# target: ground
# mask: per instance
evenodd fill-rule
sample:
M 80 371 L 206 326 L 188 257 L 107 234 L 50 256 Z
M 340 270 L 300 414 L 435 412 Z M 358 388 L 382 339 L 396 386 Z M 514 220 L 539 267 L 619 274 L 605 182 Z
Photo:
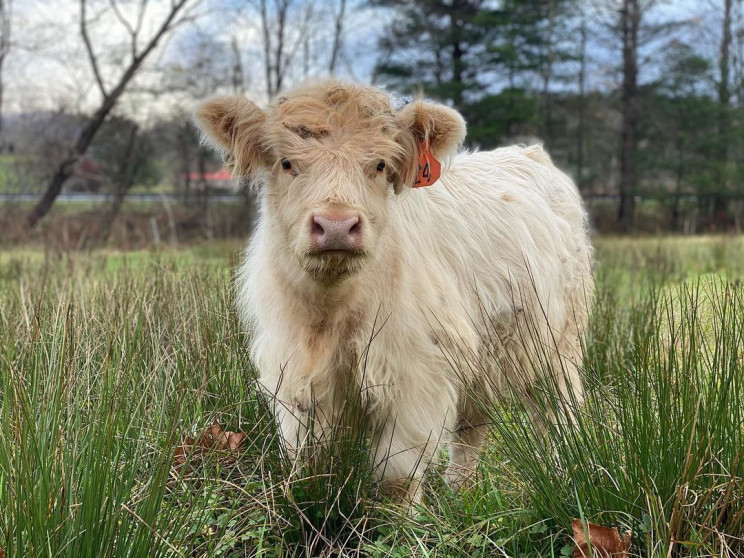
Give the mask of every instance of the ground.
M 441 480 L 441 466 L 435 464 L 427 482 L 425 504 L 411 512 L 380 496 L 365 464 L 364 439 L 341 440 L 294 475 L 280 451 L 273 421 L 256 392 L 253 374 L 232 305 L 232 274 L 241 246 L 229 242 L 154 252 L 47 253 L 34 249 L 11 249 L 0 253 L 0 524 L 0 545 L 8 556 L 277 556 L 362 555 L 371 556 L 556 556 L 572 554 L 571 520 L 575 517 L 633 532 L 632 556 L 742 556 L 744 481 L 744 362 L 744 239 L 733 237 L 688 239 L 596 239 L 598 296 L 584 361 L 588 398 L 575 428 L 551 431 L 546 452 L 521 409 L 509 403 L 492 409 L 492 436 L 475 485 L 453 494 Z M 205 449 L 202 432 L 214 422 L 247 436 L 238 450 Z M 173 461 L 179 446 L 186 457 Z

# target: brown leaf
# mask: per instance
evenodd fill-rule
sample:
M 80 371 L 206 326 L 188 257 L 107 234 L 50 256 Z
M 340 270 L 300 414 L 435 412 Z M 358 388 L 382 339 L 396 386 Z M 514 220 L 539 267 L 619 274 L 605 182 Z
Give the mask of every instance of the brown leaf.
M 589 537 L 589 541 L 586 540 L 585 527 L 580 519 L 573 519 L 572 523 L 573 537 L 576 546 L 573 554 L 573 558 L 628 558 L 632 535 L 632 531 L 627 531 L 621 539 L 617 528 L 609 528 L 589 523 L 585 524 Z
M 184 442 L 175 449 L 173 459 L 173 466 L 179 474 L 185 465 L 190 465 L 189 457 L 194 458 L 203 454 L 205 450 L 214 450 L 226 452 L 236 452 L 245 440 L 245 434 L 239 432 L 225 431 L 216 421 L 210 426 L 196 439 L 189 437 L 185 438 Z
M 184 441 L 184 443 L 178 446 L 174 452 L 173 465 L 176 471 L 180 473 L 181 469 L 186 462 L 188 458 L 188 454 L 190 453 L 195 441 L 193 438 L 187 437 Z

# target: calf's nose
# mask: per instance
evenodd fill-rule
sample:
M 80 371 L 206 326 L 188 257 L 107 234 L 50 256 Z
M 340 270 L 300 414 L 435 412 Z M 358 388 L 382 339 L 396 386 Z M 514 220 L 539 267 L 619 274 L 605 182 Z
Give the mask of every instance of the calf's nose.
M 361 246 L 362 223 L 359 215 L 344 215 L 338 216 L 314 215 L 312 222 L 311 238 L 314 245 L 317 249 L 322 251 L 339 250 L 351 251 L 358 250 Z

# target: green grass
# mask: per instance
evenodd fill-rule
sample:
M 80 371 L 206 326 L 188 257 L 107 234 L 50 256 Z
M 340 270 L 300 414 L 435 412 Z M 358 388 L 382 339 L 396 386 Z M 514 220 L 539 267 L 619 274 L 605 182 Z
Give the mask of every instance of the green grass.
M 585 353 L 587 400 L 574 428 L 554 427 L 545 441 L 534 433 L 522 409 L 512 403 L 491 407 L 494 430 L 475 485 L 457 494 L 441 481 L 441 467 L 433 467 L 426 484 L 426 504 L 410 513 L 379 495 L 365 461 L 365 440 L 339 438 L 315 454 L 302 471 L 292 472 L 281 451 L 272 417 L 256 392 L 252 370 L 232 306 L 231 275 L 240 246 L 208 245 L 175 252 L 99 252 L 66 256 L 18 249 L 0 254 L 0 546 L 8 556 L 275 556 L 362 555 L 375 556 L 570 556 L 570 523 L 573 516 L 634 531 L 632 553 L 638 556 L 742 556 L 744 526 L 744 294 L 744 239 L 722 237 L 687 239 L 599 239 L 597 243 L 597 303 Z M 229 430 L 246 432 L 246 444 L 235 457 L 209 450 L 181 470 L 172 467 L 173 452 L 186 435 L 195 436 L 216 419 Z M 540 403 L 549 409 L 557 403 L 546 396 Z

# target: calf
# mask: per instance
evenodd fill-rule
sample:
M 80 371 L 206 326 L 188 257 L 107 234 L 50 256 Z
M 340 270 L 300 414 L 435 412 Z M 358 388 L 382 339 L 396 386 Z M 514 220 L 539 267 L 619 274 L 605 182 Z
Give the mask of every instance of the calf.
M 363 394 L 365 419 L 373 427 L 372 460 L 385 486 L 404 486 L 407 499 L 418 500 L 424 467 L 444 444 L 450 444 L 449 481 L 456 485 L 473 472 L 485 432 L 482 399 L 489 400 L 511 388 L 525 395 L 547 369 L 554 371 L 557 390 L 564 400 L 581 401 L 582 389 L 577 365 L 593 289 L 587 221 L 577 189 L 540 147 L 511 147 L 488 152 L 456 153 L 467 132 L 464 120 L 454 109 L 417 100 L 396 111 L 387 95 L 373 88 L 330 81 L 296 88 L 263 110 L 245 98 L 225 97 L 208 100 L 198 111 L 197 120 L 207 140 L 222 151 L 236 176 L 249 177 L 258 185 L 259 221 L 237 277 L 239 313 L 250 333 L 251 356 L 260 374 L 260 383 L 270 398 L 287 447 L 295 453 L 307 440 L 311 421 L 316 434 L 332 426 L 342 409 L 349 386 Z M 549 367 L 534 366 L 547 356 Z

